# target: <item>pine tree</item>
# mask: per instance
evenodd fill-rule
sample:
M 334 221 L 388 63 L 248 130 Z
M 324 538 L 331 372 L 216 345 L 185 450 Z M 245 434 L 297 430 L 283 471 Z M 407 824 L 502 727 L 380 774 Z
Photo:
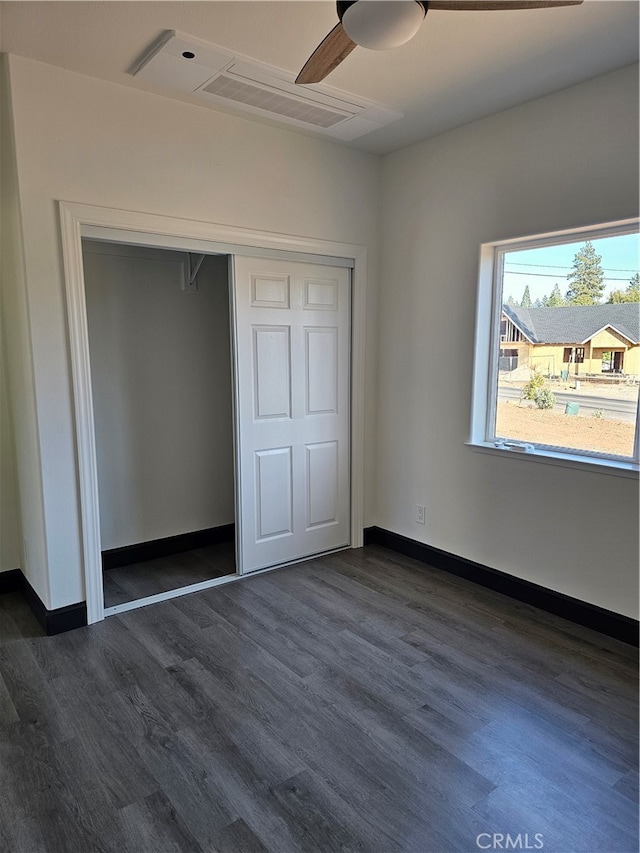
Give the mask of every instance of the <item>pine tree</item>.
M 640 274 L 636 273 L 631 279 L 629 285 L 625 290 L 619 289 L 612 291 L 609 295 L 608 303 L 633 303 L 640 302 Z
M 511 294 L 508 298 L 507 303 L 509 307 L 514 308 L 519 307 L 519 306 L 517 302 L 513 297 Z
M 558 283 L 556 283 L 551 293 L 546 302 L 547 307 L 557 307 L 566 304 L 560 290 Z
M 522 299 L 520 305 L 524 308 L 528 308 L 532 307 L 532 302 L 529 288 L 528 284 L 525 288 Z
M 566 276 L 570 283 L 566 296 L 566 303 L 573 305 L 593 305 L 598 304 L 604 290 L 604 274 L 601 264 L 602 257 L 597 255 L 591 242 L 587 241 L 574 257 L 573 270 Z

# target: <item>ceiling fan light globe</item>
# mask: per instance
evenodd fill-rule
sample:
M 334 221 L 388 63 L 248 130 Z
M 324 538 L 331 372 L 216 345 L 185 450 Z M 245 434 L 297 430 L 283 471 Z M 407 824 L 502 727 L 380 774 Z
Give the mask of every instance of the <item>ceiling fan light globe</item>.
M 342 24 L 346 33 L 352 41 L 363 47 L 375 50 L 385 50 L 403 45 L 416 35 L 425 17 L 425 8 L 415 0 L 358 0 L 345 11 L 342 17 Z

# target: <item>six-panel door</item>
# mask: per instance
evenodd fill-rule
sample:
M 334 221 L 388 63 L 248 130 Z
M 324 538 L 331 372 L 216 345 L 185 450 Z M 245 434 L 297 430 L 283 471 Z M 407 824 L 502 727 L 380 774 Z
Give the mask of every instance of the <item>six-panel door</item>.
M 244 573 L 349 545 L 350 479 L 350 273 L 347 268 L 234 256 L 240 507 L 239 563 Z

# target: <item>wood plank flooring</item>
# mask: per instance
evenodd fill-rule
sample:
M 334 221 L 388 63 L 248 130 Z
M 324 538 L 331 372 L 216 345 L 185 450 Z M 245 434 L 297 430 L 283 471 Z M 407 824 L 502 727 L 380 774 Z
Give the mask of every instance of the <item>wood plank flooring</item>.
M 149 560 L 103 571 L 103 590 L 105 608 L 208 580 L 235 574 L 235 543 L 231 541 L 195 549 L 166 557 Z
M 32 612 L 21 592 L 0 593 L 0 647 L 15 640 L 35 637 L 44 637 L 45 633 L 40 624 Z
M 542 849 L 547 853 L 634 853 L 638 848 L 637 801 L 637 658 L 632 648 L 377 547 L 344 552 L 110 618 L 97 625 L 49 638 L 15 639 L 0 648 L 0 850 L 12 853 L 115 851 L 119 853 L 345 851 L 447 853 L 485 849 Z M 507 833 L 517 846 L 505 847 Z

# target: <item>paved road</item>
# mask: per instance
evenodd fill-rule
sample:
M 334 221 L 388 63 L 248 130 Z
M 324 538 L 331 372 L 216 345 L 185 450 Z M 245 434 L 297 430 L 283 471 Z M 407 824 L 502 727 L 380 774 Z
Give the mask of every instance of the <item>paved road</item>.
M 635 400 L 618 399 L 610 397 L 567 392 L 554 392 L 556 400 L 555 411 L 564 412 L 566 403 L 571 402 L 577 402 L 580 406 L 580 412 L 584 414 L 591 414 L 595 411 L 601 410 L 605 418 L 634 423 L 637 409 L 637 404 Z M 499 400 L 520 400 L 520 390 L 515 388 L 499 387 Z

